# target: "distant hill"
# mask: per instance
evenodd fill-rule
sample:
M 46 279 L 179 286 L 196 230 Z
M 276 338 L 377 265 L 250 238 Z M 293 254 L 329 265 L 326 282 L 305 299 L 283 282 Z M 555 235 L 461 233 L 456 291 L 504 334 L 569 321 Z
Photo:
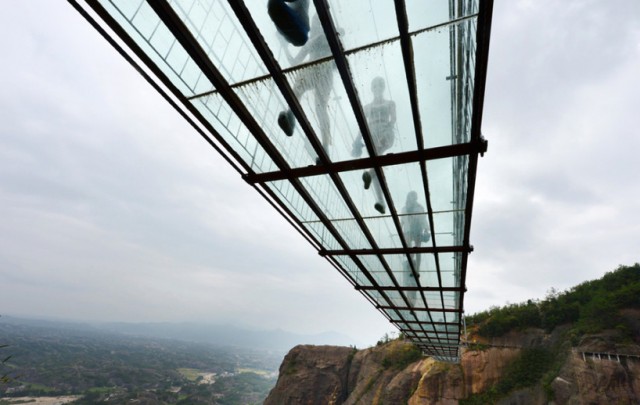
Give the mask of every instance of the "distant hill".
M 230 325 L 221 325 L 189 322 L 177 323 L 126 323 L 122 322 L 114 323 L 98 323 L 42 320 L 5 316 L 1 316 L 0 323 L 3 323 L 48 328 L 82 331 L 105 332 L 134 336 L 181 340 L 189 342 L 206 343 L 221 346 L 232 346 L 256 349 L 273 350 L 284 352 L 299 344 L 362 346 L 358 342 L 346 335 L 335 332 L 326 332 L 318 334 L 308 335 L 292 333 L 280 329 L 263 331 L 245 329 Z
M 358 345 L 355 340 L 343 334 L 335 332 L 328 332 L 311 335 L 306 335 L 289 332 L 280 329 L 263 331 L 248 330 L 234 326 L 196 323 L 105 323 L 94 325 L 98 328 L 105 330 L 132 335 L 174 339 L 197 342 L 262 349 L 286 351 L 299 344 L 332 345 Z

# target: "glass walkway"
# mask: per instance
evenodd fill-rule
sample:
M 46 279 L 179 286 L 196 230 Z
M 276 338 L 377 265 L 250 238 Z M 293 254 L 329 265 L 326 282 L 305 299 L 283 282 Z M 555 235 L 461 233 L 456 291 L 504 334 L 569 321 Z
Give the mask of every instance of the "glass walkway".
M 445 361 L 458 361 L 461 334 L 464 328 L 463 308 L 468 254 L 472 251 L 469 238 L 478 155 L 485 153 L 487 145 L 480 133 L 492 11 L 492 0 L 316 0 L 274 1 L 260 0 L 68 0 L 221 155 L 379 311 L 426 354 Z M 269 13 L 276 19 L 289 9 L 308 19 L 309 30 L 306 42 L 293 45 L 277 30 Z

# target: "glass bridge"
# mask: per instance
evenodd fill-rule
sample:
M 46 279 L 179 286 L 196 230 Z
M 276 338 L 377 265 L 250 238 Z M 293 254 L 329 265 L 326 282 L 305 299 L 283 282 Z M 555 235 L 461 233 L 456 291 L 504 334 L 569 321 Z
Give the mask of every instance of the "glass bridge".
M 279 34 L 269 15 L 266 0 L 68 0 L 196 130 L 218 152 L 379 311 L 426 354 L 445 361 L 458 361 L 461 336 L 464 329 L 463 307 L 468 254 L 472 251 L 469 236 L 478 156 L 488 147 L 480 133 L 492 10 L 492 0 L 316 0 L 307 2 L 310 31 L 306 45 L 293 46 Z M 294 3 L 275 2 L 275 6 L 288 7 Z

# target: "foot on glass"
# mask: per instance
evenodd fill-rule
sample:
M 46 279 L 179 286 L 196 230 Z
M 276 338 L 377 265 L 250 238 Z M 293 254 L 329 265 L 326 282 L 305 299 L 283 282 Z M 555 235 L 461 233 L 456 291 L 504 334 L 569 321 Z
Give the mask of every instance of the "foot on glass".
M 379 213 L 384 214 L 385 214 L 385 207 L 381 202 L 380 204 L 379 202 L 375 204 L 374 207 Z
M 279 33 L 290 43 L 295 46 L 304 46 L 308 40 L 309 31 L 308 0 L 269 0 L 267 7 L 269 16 L 275 25 Z
M 364 189 L 369 189 L 371 182 L 371 176 L 369 172 L 367 171 L 368 172 L 364 172 L 362 176 L 362 179 L 364 183 Z
M 279 115 L 277 121 L 279 126 L 282 130 L 287 136 L 292 136 L 295 123 L 293 114 L 291 111 L 287 112 L 282 111 Z

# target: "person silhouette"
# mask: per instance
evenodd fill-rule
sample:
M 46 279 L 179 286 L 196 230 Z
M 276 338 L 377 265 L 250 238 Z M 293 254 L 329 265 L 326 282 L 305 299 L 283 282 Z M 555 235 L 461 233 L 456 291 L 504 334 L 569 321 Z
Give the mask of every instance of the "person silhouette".
M 364 112 L 377 156 L 381 155 L 393 145 L 395 137 L 396 107 L 395 102 L 384 98 L 385 82 L 382 77 L 375 77 L 371 83 L 371 90 L 374 96 L 373 101 L 364 106 Z M 381 186 L 374 169 L 369 169 L 363 173 L 362 178 L 365 189 L 369 189 L 372 182 L 373 183 L 376 196 L 376 202 L 373 207 L 383 215 L 386 210 L 386 206 Z M 362 138 L 362 134 L 359 134 L 354 141 L 352 151 L 352 156 L 357 157 L 361 156 L 364 145 Z
M 417 193 L 411 190 L 407 195 L 405 205 L 402 210 L 401 224 L 407 247 L 420 247 L 422 243 L 430 241 L 430 234 L 427 228 L 427 223 L 425 210 L 423 206 L 417 202 Z M 408 287 L 416 287 L 417 283 L 408 261 L 404 261 L 403 265 L 404 275 L 404 285 Z M 409 256 L 414 265 L 414 267 L 419 279 L 419 275 L 421 260 L 421 253 L 416 253 Z M 408 296 L 410 300 L 415 301 L 416 291 L 409 291 Z
M 330 62 L 323 62 L 299 71 L 294 79 L 293 90 L 298 99 L 309 90 L 313 91 L 316 116 L 319 123 L 323 146 L 328 155 L 331 143 L 330 124 L 327 108 L 330 93 L 333 87 L 333 75 L 335 68 L 335 64 Z M 331 55 L 331 50 L 324 33 L 318 16 L 314 15 L 311 26 L 311 38 L 305 46 L 301 48 L 296 56 L 292 56 L 286 46 L 284 50 L 287 57 L 292 66 L 300 64 L 308 57 L 310 61 L 320 59 Z M 284 133 L 288 136 L 292 136 L 295 125 L 295 118 L 291 109 L 280 112 L 277 122 Z
M 269 0 L 267 6 L 268 13 L 280 34 L 290 43 L 295 46 L 304 46 L 308 40 L 309 30 L 310 30 L 308 13 L 309 5 L 309 0 Z

